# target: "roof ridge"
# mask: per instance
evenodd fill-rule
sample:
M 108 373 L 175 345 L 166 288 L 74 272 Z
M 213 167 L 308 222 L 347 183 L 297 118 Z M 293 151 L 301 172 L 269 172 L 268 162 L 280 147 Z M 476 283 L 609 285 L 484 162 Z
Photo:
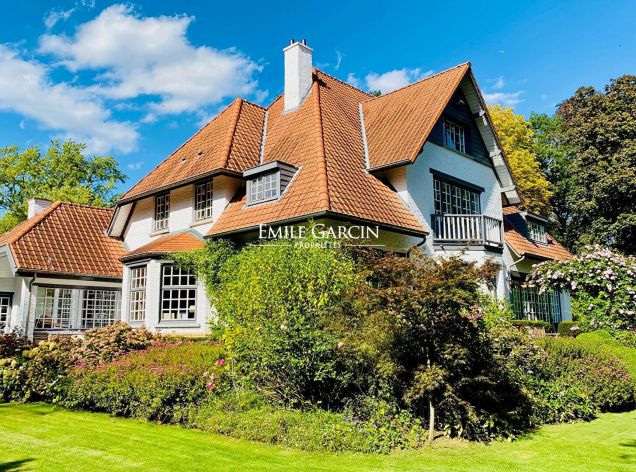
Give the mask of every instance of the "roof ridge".
M 75 202 L 61 201 L 60 202 L 61 205 L 67 205 L 94 209 L 99 210 L 114 211 L 114 208 L 98 206 L 94 205 L 78 203 Z
M 319 73 L 324 75 L 336 81 L 341 83 L 346 86 L 355 90 L 362 93 L 370 98 L 375 98 L 374 96 L 367 92 L 359 88 L 354 86 L 351 84 L 338 78 L 319 69 L 315 67 L 314 66 L 313 71 L 316 75 Z
M 321 157 L 323 170 L 322 174 L 322 178 L 324 181 L 324 189 L 325 195 L 323 198 L 326 204 L 326 209 L 330 209 L 329 183 L 328 181 L 327 160 L 325 151 L 324 132 L 322 117 L 320 93 L 320 86 L 318 81 L 314 81 L 312 86 L 314 95 L 313 100 L 315 108 L 314 113 L 317 127 L 319 152 Z
M 380 99 L 405 89 L 411 87 L 418 85 L 428 80 L 449 72 L 458 68 L 465 66 L 471 67 L 472 65 L 470 61 L 469 61 L 456 65 L 447 69 L 423 78 L 417 81 L 413 82 L 401 87 L 381 95 L 377 96 L 373 96 L 365 103 Z
M 233 117 L 234 124 L 230 128 L 228 132 L 227 141 L 225 151 L 225 155 L 222 167 L 226 168 L 228 164 L 236 132 L 242 109 L 243 103 L 243 98 L 237 98 L 232 104 L 236 103 L 238 105 L 235 105 L 236 109 L 235 114 Z

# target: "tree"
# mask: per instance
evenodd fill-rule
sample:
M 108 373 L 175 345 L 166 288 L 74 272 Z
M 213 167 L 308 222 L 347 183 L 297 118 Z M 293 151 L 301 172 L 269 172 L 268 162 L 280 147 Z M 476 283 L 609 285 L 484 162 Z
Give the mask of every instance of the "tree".
M 534 152 L 549 183 L 551 192 L 550 201 L 552 226 L 552 234 L 563 244 L 572 250 L 575 245 L 577 236 L 572 224 L 572 217 L 576 204 L 573 192 L 576 185 L 576 180 L 573 174 L 574 152 L 566 137 L 562 117 L 555 115 L 540 114 L 532 113 L 529 120 L 533 130 Z
M 522 115 L 518 115 L 510 108 L 497 105 L 488 108 L 490 113 L 505 153 L 510 163 L 512 172 L 524 200 L 524 208 L 537 214 L 546 215 L 550 212 L 550 195 L 549 184 L 541 168 L 534 151 L 533 132 L 530 123 L 526 121 Z
M 37 145 L 23 150 L 16 146 L 0 148 L 0 212 L 4 213 L 0 219 L 0 234 L 27 218 L 27 200 L 36 197 L 100 206 L 111 206 L 118 196 L 114 192 L 117 184 L 124 181 L 126 177 L 118 168 L 118 162 L 111 156 L 98 156 L 88 157 L 84 156 L 85 144 L 68 141 L 61 144 L 54 140 L 44 154 Z
M 572 171 L 576 184 L 573 191 L 572 224 L 579 235 L 578 240 L 579 245 L 596 243 L 612 247 L 628 254 L 636 254 L 636 75 L 626 75 L 611 81 L 602 92 L 590 87 L 580 87 L 574 95 L 561 104 L 557 113 L 562 120 L 566 136 L 575 153 L 575 158 Z

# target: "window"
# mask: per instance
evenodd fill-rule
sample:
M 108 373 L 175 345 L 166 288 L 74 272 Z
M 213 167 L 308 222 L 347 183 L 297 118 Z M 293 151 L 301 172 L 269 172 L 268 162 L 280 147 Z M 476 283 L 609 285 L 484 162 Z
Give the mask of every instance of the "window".
M 120 292 L 113 290 L 105 290 L 89 289 L 83 291 L 80 329 L 89 329 L 107 326 L 112 324 L 120 317 Z
M 278 171 L 273 173 L 265 174 L 249 181 L 249 187 L 248 204 L 251 204 L 266 201 L 274 199 L 278 197 L 279 189 L 279 175 Z
M 170 202 L 169 197 L 169 193 L 155 196 L 154 228 L 154 230 L 157 231 L 163 230 L 168 228 L 168 221 Z
M 160 318 L 162 321 L 175 320 L 194 320 L 196 317 L 196 302 L 197 284 L 196 277 L 186 270 L 171 264 L 166 264 L 162 266 L 162 278 L 161 309 Z
M 545 244 L 547 244 L 547 236 L 546 232 L 545 225 L 534 221 L 528 220 L 527 223 L 528 228 L 529 236 L 531 240 Z
M 444 120 L 443 124 L 444 136 L 444 142 L 446 146 L 459 152 L 466 153 L 465 142 L 465 134 L 464 127 L 453 122 L 448 120 Z
M 71 329 L 72 290 L 65 288 L 53 288 L 39 287 L 37 292 L 36 307 L 36 319 L 35 328 L 42 329 Z
M 195 188 L 195 221 L 211 218 L 212 216 L 212 206 L 213 200 L 212 185 L 212 181 L 201 183 L 202 184 L 197 184 Z
M 12 303 L 11 302 L 12 298 L 10 294 L 0 294 L 0 330 L 2 330 L 8 326 L 9 320 L 9 315 L 11 308 Z
M 129 317 L 129 321 L 141 321 L 145 320 L 146 300 L 146 290 L 147 270 L 147 266 L 138 266 L 140 267 L 135 267 L 130 270 L 130 294 Z
M 463 187 L 459 185 L 450 183 L 434 177 L 434 200 L 435 212 L 438 214 L 481 214 L 480 203 L 480 193 Z
M 536 287 L 529 286 L 518 280 L 513 280 L 511 284 L 510 299 L 510 305 L 518 320 L 538 320 L 556 324 L 562 321 L 561 314 L 560 298 L 558 290 L 549 290 L 542 292 Z

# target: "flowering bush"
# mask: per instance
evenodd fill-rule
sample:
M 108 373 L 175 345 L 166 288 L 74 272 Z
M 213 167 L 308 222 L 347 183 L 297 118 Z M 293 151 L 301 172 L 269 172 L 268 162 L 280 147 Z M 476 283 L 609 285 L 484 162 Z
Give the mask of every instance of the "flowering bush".
M 223 382 L 222 378 L 227 365 L 222 361 L 220 346 L 207 343 L 157 343 L 148 349 L 130 352 L 111 361 L 97 365 L 79 365 L 70 372 L 70 383 L 67 396 L 64 402 L 65 406 L 106 412 L 119 416 L 134 417 L 163 422 L 179 421 L 185 408 L 198 403 L 204 397 L 216 391 Z
M 82 340 L 75 352 L 79 362 L 94 365 L 111 360 L 128 352 L 147 348 L 155 339 L 154 335 L 144 328 L 134 329 L 124 322 L 117 322 L 111 325 L 101 328 L 92 329 L 85 332 Z
M 587 246 L 582 253 L 567 261 L 551 261 L 536 265 L 530 277 L 530 281 L 538 285 L 543 289 L 552 288 L 568 289 L 572 293 L 574 313 L 584 331 L 603 329 L 611 331 L 624 330 L 636 331 L 636 257 L 623 255 L 613 251 L 596 246 Z

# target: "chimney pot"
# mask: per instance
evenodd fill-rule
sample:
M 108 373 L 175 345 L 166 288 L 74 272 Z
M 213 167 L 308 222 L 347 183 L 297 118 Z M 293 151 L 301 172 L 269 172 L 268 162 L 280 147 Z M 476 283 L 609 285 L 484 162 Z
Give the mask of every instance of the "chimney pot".
M 51 200 L 40 198 L 33 198 L 28 201 L 28 213 L 27 217 L 30 218 L 37 215 L 51 206 L 52 202 Z
M 284 49 L 285 78 L 284 91 L 284 105 L 285 111 L 290 111 L 300 106 L 302 102 L 311 89 L 313 81 L 312 74 L 312 49 L 306 45 L 306 40 L 304 39 L 300 43 L 294 41 Z

